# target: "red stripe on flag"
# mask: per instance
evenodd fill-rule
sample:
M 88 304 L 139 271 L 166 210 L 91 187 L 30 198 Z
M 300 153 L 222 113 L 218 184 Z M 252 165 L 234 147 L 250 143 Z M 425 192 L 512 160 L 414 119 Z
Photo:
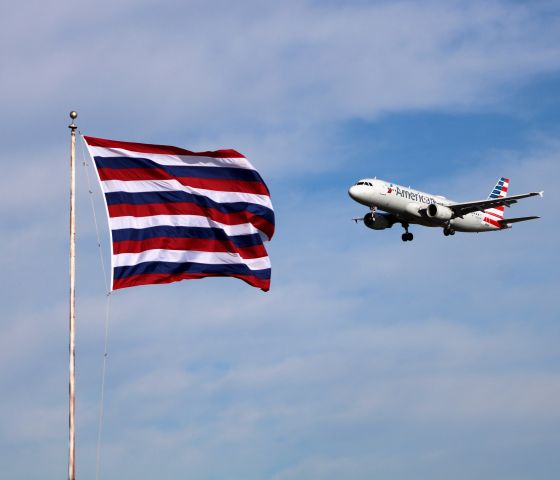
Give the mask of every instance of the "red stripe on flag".
M 197 251 L 208 252 L 226 252 L 239 254 L 242 259 L 249 259 L 267 257 L 267 252 L 263 244 L 246 247 L 236 247 L 232 242 L 225 240 L 185 237 L 156 237 L 143 240 L 129 240 L 113 242 L 113 254 L 132 253 L 139 253 L 144 251 L 153 249 Z
M 136 152 L 147 153 L 175 155 L 195 156 L 199 156 L 217 158 L 245 158 L 242 154 L 232 149 L 228 149 L 213 151 L 195 152 L 177 147 L 165 145 L 149 144 L 111 140 L 87 136 L 84 136 L 86 143 L 92 147 L 118 148 Z
M 165 284 L 179 281 L 187 279 L 199 279 L 207 277 L 223 277 L 221 276 L 234 277 L 242 280 L 250 285 L 261 289 L 266 292 L 270 289 L 270 280 L 259 279 L 253 276 L 243 275 L 200 274 L 142 274 L 120 279 L 114 279 L 113 286 L 113 290 L 114 290 L 136 286 L 152 284 Z
M 264 183 L 239 180 L 205 178 L 195 177 L 178 177 L 171 175 L 162 169 L 152 168 L 138 168 L 116 169 L 99 168 L 98 170 L 101 180 L 138 181 L 177 180 L 180 184 L 187 186 L 217 191 L 249 193 L 270 196 L 268 189 Z

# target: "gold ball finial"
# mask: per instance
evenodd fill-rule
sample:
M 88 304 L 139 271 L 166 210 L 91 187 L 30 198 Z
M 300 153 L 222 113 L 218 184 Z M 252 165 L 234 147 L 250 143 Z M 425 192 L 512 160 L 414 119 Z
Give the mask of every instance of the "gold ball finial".
M 72 120 L 72 123 L 67 127 L 71 129 L 73 135 L 78 126 L 75 123 L 75 119 L 76 119 L 78 115 L 76 111 L 71 111 L 69 115 Z

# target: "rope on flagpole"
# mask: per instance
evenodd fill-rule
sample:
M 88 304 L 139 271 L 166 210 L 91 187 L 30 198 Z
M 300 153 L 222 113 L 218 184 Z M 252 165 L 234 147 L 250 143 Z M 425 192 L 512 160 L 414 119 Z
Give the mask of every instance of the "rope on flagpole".
M 101 443 L 104 414 L 104 400 L 105 386 L 108 352 L 108 337 L 109 329 L 110 307 L 110 302 L 111 296 L 109 291 L 106 296 L 106 311 L 105 326 L 104 349 L 102 369 L 102 373 L 101 388 L 99 408 L 98 430 L 96 450 L 96 472 L 95 479 L 98 480 L 100 472 L 100 463 Z
M 90 202 L 95 226 L 99 255 L 106 291 L 105 323 L 104 330 L 104 344 L 102 368 L 100 397 L 96 453 L 96 472 L 95 479 L 98 480 L 100 473 L 101 449 L 101 443 L 104 414 L 104 408 L 105 386 L 107 366 L 108 352 L 109 325 L 110 313 L 110 306 L 111 292 L 107 278 L 107 270 L 104 261 L 98 224 L 93 197 L 89 172 L 89 164 L 86 159 L 83 137 L 82 140 L 82 154 L 83 166 L 86 173 L 87 185 L 90 198 Z
M 87 184 L 92 212 L 95 226 L 98 250 L 105 284 L 105 288 L 108 295 L 110 294 L 110 289 L 108 284 L 106 267 L 102 252 L 98 221 L 94 204 L 93 195 L 89 173 L 89 164 L 86 159 L 85 151 L 84 146 L 84 141 L 82 137 L 81 147 L 82 151 L 82 162 L 86 175 Z M 79 132 L 81 137 L 83 135 Z

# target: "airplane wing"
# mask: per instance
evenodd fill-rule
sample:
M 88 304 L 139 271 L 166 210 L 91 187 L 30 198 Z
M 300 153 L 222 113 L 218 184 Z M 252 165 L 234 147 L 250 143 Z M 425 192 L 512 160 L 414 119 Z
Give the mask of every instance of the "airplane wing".
M 478 211 L 482 211 L 504 205 L 509 207 L 513 204 L 517 203 L 517 201 L 526 198 L 536 196 L 541 196 L 542 198 L 544 192 L 533 192 L 501 198 L 489 199 L 482 200 L 471 202 L 456 203 L 451 205 L 446 206 L 453 211 L 455 217 L 461 217 L 466 214 Z

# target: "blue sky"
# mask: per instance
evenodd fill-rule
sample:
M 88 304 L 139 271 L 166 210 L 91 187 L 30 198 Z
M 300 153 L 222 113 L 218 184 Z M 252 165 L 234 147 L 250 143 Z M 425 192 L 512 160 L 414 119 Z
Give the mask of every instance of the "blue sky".
M 233 279 L 211 279 L 121 290 L 112 296 L 101 478 L 296 479 L 449 479 L 549 479 L 560 473 L 557 445 L 560 440 L 559 265 L 557 249 L 560 106 L 560 5 L 556 2 L 404 2 L 223 1 L 141 2 L 22 2 L 5 7 L 0 22 L 2 58 L 2 167 L 2 228 L 0 344 L 0 464 L 7 479 L 64 478 L 67 469 L 68 111 L 79 110 L 78 125 L 84 134 L 124 140 L 171 144 L 193 149 L 235 148 L 247 155 L 269 184 L 277 216 L 277 234 L 268 247 L 273 266 L 272 289 L 266 294 Z M 539 214 L 544 218 L 501 233 L 444 237 L 439 230 L 414 228 L 415 242 L 401 243 L 399 227 L 375 233 L 349 220 L 366 212 L 348 198 L 347 187 L 361 177 L 376 176 L 460 200 L 484 199 L 499 176 L 509 176 L 512 194 L 545 189 L 545 199 L 529 199 L 509 210 L 512 216 Z M 103 344 L 105 297 L 85 174 L 80 164 L 78 180 L 77 476 L 95 479 L 95 453 Z M 101 221 L 104 256 L 109 257 L 100 191 L 94 185 L 94 204 Z

